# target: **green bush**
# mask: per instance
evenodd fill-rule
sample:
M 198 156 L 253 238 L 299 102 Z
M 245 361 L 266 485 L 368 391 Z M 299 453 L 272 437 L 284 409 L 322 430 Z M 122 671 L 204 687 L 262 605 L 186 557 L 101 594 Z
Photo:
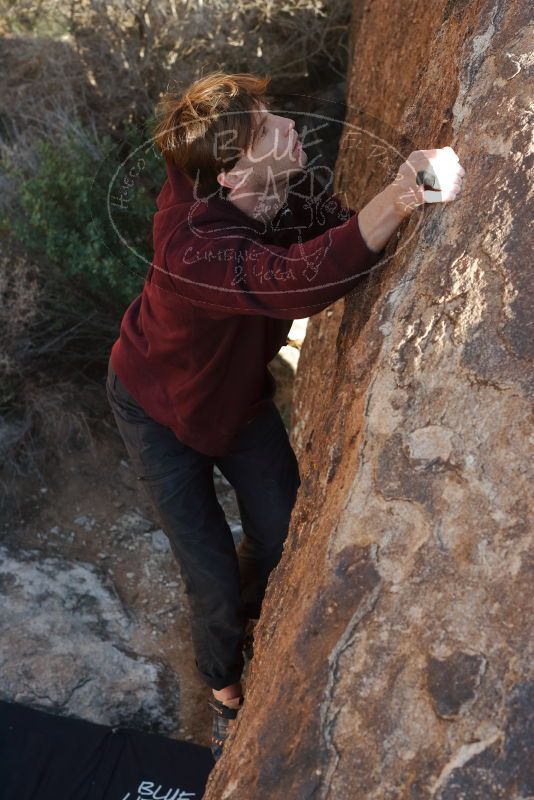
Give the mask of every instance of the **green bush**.
M 67 298 L 72 280 L 77 282 L 77 303 L 82 291 L 89 306 L 101 304 L 110 310 L 128 303 L 141 289 L 152 255 L 152 217 L 156 210 L 155 198 L 165 178 L 164 160 L 149 144 L 143 145 L 143 132 L 129 126 L 124 140 L 116 144 L 109 135 L 98 138 L 79 131 L 64 135 L 58 142 L 42 141 L 36 146 L 37 168 L 27 177 L 14 163 L 5 166 L 6 176 L 17 183 L 17 207 L 11 209 L 3 229 L 36 258 L 45 261 L 49 270 L 48 279 L 56 291 L 61 288 Z

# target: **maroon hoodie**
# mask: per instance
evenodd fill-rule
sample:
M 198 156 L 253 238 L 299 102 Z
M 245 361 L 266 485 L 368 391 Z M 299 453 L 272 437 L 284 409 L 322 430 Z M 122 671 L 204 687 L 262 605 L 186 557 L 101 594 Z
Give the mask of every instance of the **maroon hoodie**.
M 370 250 L 361 236 L 356 211 L 343 208 L 337 198 L 322 188 L 309 170 L 292 179 L 288 198 L 274 219 L 266 225 L 221 196 L 199 197 L 192 181 L 167 160 L 167 178 L 158 197 L 153 227 L 154 259 L 147 272 L 143 289 L 125 311 L 111 354 L 112 365 L 120 380 L 149 416 L 164 426 L 168 426 L 182 442 L 208 456 L 226 455 L 238 431 L 275 393 L 276 383 L 267 366 L 286 342 L 293 319 L 315 315 L 352 290 L 362 273 L 378 262 L 385 253 Z

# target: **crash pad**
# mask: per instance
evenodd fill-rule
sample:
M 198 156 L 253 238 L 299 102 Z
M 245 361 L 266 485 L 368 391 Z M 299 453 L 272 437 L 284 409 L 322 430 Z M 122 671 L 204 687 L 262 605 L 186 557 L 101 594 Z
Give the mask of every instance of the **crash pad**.
M 208 776 L 215 763 L 210 748 L 127 727 L 112 727 L 69 716 L 63 716 L 11 702 L 0 701 L 0 792 L 2 800 L 142 800 L 201 800 Z

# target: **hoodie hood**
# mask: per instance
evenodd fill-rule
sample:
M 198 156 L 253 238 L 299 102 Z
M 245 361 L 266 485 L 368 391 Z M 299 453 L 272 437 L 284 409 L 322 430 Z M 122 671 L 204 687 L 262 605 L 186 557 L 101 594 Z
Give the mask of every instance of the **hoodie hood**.
M 256 231 L 260 231 L 266 227 L 264 223 L 251 217 L 240 209 L 232 202 L 216 195 L 207 198 L 199 197 L 196 191 L 194 183 L 189 177 L 173 163 L 166 159 L 166 168 L 167 178 L 156 200 L 158 212 L 164 213 L 172 210 L 176 220 L 176 215 L 189 218 L 205 216 L 205 212 L 209 209 L 209 218 L 227 217 L 248 227 L 252 226 Z
M 215 235 L 231 226 L 232 232 L 237 235 L 265 238 L 269 241 L 282 243 L 284 230 L 291 227 L 293 220 L 293 213 L 288 202 L 284 203 L 275 216 L 267 222 L 253 218 L 238 207 L 231 201 L 217 195 L 206 198 L 199 198 L 196 192 L 194 182 L 170 160 L 166 159 L 166 180 L 156 200 L 157 210 L 154 219 L 154 234 L 166 232 L 181 223 L 187 223 L 192 233 L 199 227 L 205 234 L 212 224 L 211 232 Z

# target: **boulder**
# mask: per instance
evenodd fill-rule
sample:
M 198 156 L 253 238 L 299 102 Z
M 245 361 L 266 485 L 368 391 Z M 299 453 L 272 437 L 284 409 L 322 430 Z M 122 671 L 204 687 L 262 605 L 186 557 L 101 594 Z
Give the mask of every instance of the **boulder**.
M 532 384 L 532 240 L 528 238 L 531 148 L 528 23 L 531 9 L 526 0 L 422 3 L 355 3 L 345 131 L 336 167 L 336 187 L 357 210 L 386 185 L 412 150 L 452 145 L 466 171 L 465 190 L 453 204 L 428 206 L 415 212 L 389 242 L 384 259 L 347 297 L 310 319 L 297 374 L 291 433 L 303 477 L 282 559 L 271 575 L 259 623 L 243 709 L 207 784 L 205 800 L 270 799 L 405 800 L 519 800 L 533 795 L 532 566 L 529 495 L 532 457 L 528 450 Z M 384 147 L 380 157 L 372 156 L 377 142 Z
M 134 615 L 127 610 L 105 573 L 95 565 L 52 556 L 46 557 L 38 550 L 21 550 L 15 555 L 0 546 L 0 582 L 3 612 L 0 618 L 0 699 L 61 715 L 78 718 L 105 725 L 137 727 L 149 732 L 168 734 L 175 731 L 180 709 L 180 687 L 176 676 L 163 661 L 136 654 L 136 640 L 140 627 Z

